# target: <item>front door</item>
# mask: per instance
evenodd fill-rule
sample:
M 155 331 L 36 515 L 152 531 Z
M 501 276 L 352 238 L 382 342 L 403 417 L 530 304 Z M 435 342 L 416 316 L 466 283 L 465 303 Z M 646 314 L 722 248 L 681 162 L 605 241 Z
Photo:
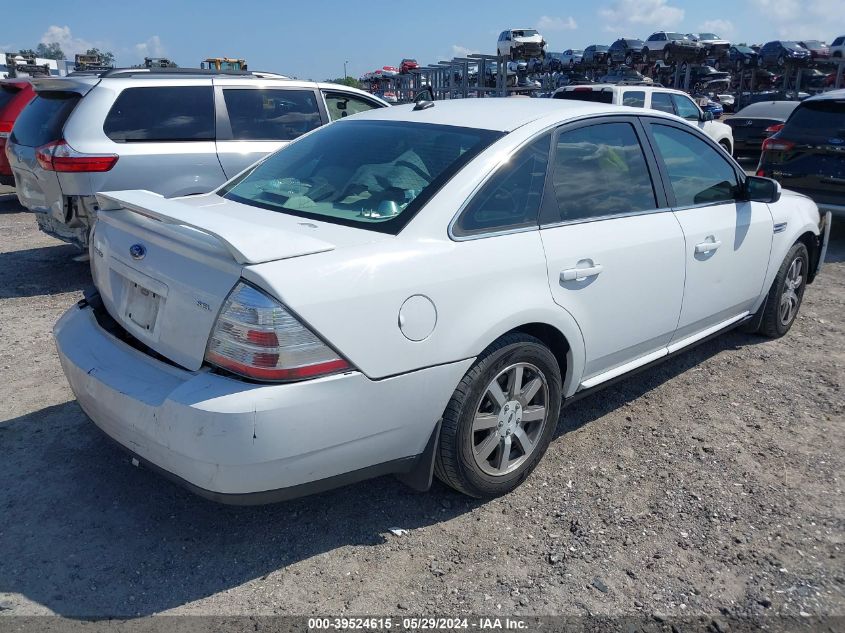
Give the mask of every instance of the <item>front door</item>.
M 768 265 L 773 235 L 773 220 L 767 204 L 740 200 L 738 194 L 742 177 L 737 168 L 717 147 L 681 124 L 653 120 L 647 125 L 657 157 L 667 183 L 667 193 L 685 237 L 686 280 L 683 305 L 674 342 L 736 320 L 747 314 L 763 292 L 763 285 Z
M 655 163 L 643 150 L 641 125 L 634 118 L 613 117 L 562 127 L 553 144 L 551 177 L 544 194 L 541 230 L 551 291 L 556 302 L 573 316 L 582 330 L 586 352 L 583 387 L 589 387 L 666 354 L 666 346 L 674 333 L 681 308 L 684 280 L 684 236 L 676 219 L 666 204 L 662 190 L 653 184 L 660 181 Z

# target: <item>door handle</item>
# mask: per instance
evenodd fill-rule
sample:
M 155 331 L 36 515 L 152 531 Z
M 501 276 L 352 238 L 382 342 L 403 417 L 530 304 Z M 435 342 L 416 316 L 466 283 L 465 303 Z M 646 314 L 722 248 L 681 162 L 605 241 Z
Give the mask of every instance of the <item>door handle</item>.
M 561 272 L 560 279 L 562 282 L 571 281 L 576 281 L 599 275 L 603 269 L 602 265 L 596 264 L 590 267 L 568 269 Z
M 711 241 L 707 241 L 700 243 L 695 246 L 695 253 L 702 254 L 717 250 L 721 246 L 722 242 L 719 240 L 715 240 Z

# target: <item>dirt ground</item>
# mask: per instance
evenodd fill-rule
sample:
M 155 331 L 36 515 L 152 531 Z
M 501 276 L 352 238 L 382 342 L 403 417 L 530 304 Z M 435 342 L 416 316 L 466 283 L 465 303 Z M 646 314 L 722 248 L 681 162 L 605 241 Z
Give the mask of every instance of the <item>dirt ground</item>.
M 0 611 L 3 615 L 128 616 L 155 614 L 522 614 L 702 616 L 845 616 L 845 502 L 843 495 L 845 432 L 845 221 L 839 222 L 824 272 L 808 290 L 799 320 L 788 336 L 776 342 L 733 332 L 565 409 L 554 442 L 535 473 L 518 491 L 489 503 L 470 500 L 436 483 L 430 494 L 415 494 L 390 477 L 286 503 L 261 507 L 226 507 L 202 500 L 150 472 L 136 468 L 96 430 L 76 404 L 61 372 L 51 335 L 52 325 L 89 282 L 88 264 L 72 262 L 75 250 L 37 232 L 33 218 L 0 190 Z M 396 537 L 390 528 L 409 530 Z

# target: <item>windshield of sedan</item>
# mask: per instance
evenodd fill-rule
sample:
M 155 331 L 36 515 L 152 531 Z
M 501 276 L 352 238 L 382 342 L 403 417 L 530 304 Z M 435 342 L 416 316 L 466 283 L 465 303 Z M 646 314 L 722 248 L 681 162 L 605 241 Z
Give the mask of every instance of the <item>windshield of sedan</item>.
M 700 33 L 698 37 L 699 37 L 700 40 L 716 40 L 720 38 L 716 35 L 717 34 L 712 33 Z
M 348 120 L 333 123 L 310 134 L 271 155 L 219 190 L 218 195 L 241 203 L 287 214 L 395 234 L 399 232 L 432 195 L 476 155 L 500 137 L 502 133 L 488 130 L 398 121 L 365 120 L 359 121 Z

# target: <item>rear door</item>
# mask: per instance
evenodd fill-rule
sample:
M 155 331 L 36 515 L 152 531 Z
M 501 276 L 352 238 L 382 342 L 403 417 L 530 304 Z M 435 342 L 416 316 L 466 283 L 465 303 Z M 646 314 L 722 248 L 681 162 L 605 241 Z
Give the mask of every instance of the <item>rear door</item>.
M 679 224 L 668 207 L 653 157 L 645 149 L 643 130 L 635 117 L 609 117 L 561 127 L 553 143 L 551 176 L 544 193 L 541 217 L 541 236 L 547 260 L 549 283 L 554 300 L 574 317 L 582 331 L 586 352 L 583 387 L 590 387 L 666 354 L 666 346 L 674 334 L 682 303 L 684 280 L 684 237 Z
M 9 139 L 7 155 L 16 184 L 16 193 L 21 204 L 28 209 L 35 212 L 52 214 L 57 220 L 64 221 L 64 208 L 62 191 L 57 172 L 43 169 L 37 161 L 38 148 L 61 139 L 64 125 L 73 110 L 81 99 L 81 94 L 69 91 L 46 91 L 38 94 L 18 116 Z
M 673 343 L 683 345 L 689 338 L 728 324 L 745 316 L 762 293 L 773 237 L 773 219 L 766 203 L 737 200 L 737 192 L 743 177 L 738 167 L 711 141 L 683 124 L 667 120 L 646 119 L 646 127 L 663 177 L 665 191 L 684 234 L 686 271 L 683 305 Z
M 268 154 L 277 150 L 296 138 L 328 122 L 322 98 L 314 87 L 281 87 L 266 83 L 258 85 L 225 83 L 215 85 L 217 100 L 217 155 L 228 180 Z

